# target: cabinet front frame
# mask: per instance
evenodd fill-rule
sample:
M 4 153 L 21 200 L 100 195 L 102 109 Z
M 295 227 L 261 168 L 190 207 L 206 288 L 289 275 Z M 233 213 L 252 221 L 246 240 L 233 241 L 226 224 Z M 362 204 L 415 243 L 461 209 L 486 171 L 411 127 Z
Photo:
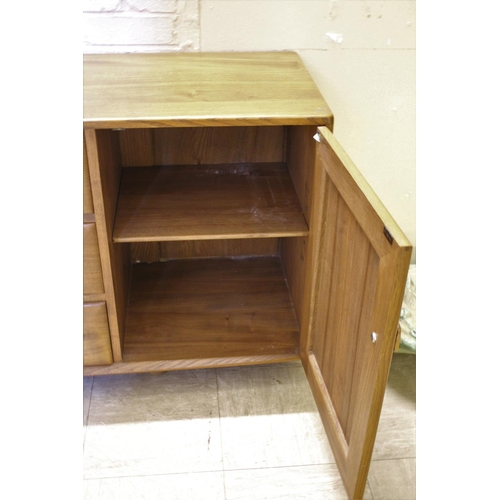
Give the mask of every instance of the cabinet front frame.
M 130 267 L 138 257 L 149 262 L 161 259 L 161 255 L 169 255 L 177 242 L 153 243 L 149 242 L 122 244 L 113 242 L 112 232 L 121 171 L 136 162 L 146 168 L 154 163 L 154 159 L 163 156 L 152 148 L 153 138 L 157 141 L 163 138 L 180 140 L 184 137 L 191 140 L 195 137 L 205 138 L 201 143 L 202 149 L 198 156 L 199 161 L 214 158 L 217 162 L 222 156 L 206 141 L 206 133 L 210 133 L 216 148 L 222 148 L 237 137 L 245 137 L 240 132 L 248 131 L 264 142 L 267 152 L 254 159 L 271 160 L 282 159 L 286 164 L 305 217 L 308 222 L 311 203 L 314 159 L 314 142 L 312 136 L 316 130 L 316 126 L 302 125 L 287 126 L 277 125 L 270 127 L 248 127 L 225 127 L 218 128 L 215 134 L 211 134 L 210 128 L 202 127 L 186 132 L 186 129 L 175 129 L 85 130 L 90 177 L 96 210 L 96 224 L 100 242 L 104 242 L 100 247 L 109 317 L 111 342 L 113 347 L 114 364 L 110 366 L 87 366 L 84 370 L 85 375 L 142 371 L 159 371 L 280 362 L 299 359 L 299 348 L 294 355 L 274 355 L 218 358 L 152 361 L 130 362 L 123 361 L 124 336 Z M 302 332 L 301 313 L 304 303 L 302 286 L 305 282 L 305 268 L 308 236 L 284 238 L 268 238 L 242 241 L 249 242 L 242 247 L 253 254 L 261 252 L 280 255 L 300 326 Z M 224 159 L 237 163 L 245 159 L 236 142 Z M 196 242 L 183 242 L 194 249 Z M 168 243 L 172 248 L 164 249 Z M 127 140 L 134 141 L 127 146 Z

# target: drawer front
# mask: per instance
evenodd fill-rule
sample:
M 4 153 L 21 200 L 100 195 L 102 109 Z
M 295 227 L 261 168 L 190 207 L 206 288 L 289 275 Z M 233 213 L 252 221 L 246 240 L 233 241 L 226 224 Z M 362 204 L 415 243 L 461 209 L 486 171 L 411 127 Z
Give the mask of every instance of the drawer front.
M 90 182 L 89 170 L 86 150 L 85 141 L 83 143 L 83 170 L 84 174 L 83 179 L 83 214 L 90 214 L 94 213 L 93 201 L 92 196 Z
M 83 267 L 84 267 L 84 281 L 83 294 L 95 294 L 104 293 L 104 288 L 98 243 L 96 227 L 94 223 L 88 223 L 83 225 L 84 261 Z
M 84 366 L 99 365 L 107 365 L 113 363 L 107 314 L 105 302 L 92 302 L 83 304 L 83 362 Z

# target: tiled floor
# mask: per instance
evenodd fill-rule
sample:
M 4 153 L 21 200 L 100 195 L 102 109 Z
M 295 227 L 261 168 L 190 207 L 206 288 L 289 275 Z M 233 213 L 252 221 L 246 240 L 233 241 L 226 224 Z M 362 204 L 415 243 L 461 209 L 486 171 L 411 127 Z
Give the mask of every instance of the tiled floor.
M 264 366 L 84 378 L 84 500 L 133 499 L 160 500 L 347 500 L 346 495 L 301 364 L 297 362 Z M 365 500 L 415 500 L 415 355 L 396 354 L 393 361 L 365 496 Z

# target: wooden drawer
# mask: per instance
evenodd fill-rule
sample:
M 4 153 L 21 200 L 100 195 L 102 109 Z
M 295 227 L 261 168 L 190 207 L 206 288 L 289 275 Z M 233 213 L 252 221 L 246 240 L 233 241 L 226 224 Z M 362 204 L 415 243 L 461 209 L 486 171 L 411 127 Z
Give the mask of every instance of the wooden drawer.
M 90 182 L 89 170 L 87 156 L 85 141 L 83 143 L 83 170 L 84 174 L 83 179 L 83 214 L 90 214 L 94 213 L 93 201 L 92 196 Z
M 83 304 L 83 362 L 84 366 L 95 365 L 103 365 L 112 364 L 113 362 L 109 332 L 108 320 L 105 302 L 92 302 Z
M 98 244 L 96 227 L 94 223 L 88 223 L 83 225 L 84 261 L 84 279 L 83 294 L 95 294 L 104 293 L 104 289 Z

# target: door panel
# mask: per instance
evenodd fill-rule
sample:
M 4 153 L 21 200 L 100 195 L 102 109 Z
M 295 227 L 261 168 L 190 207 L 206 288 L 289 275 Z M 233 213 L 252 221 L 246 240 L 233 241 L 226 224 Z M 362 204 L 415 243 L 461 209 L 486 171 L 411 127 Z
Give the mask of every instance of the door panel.
M 319 127 L 316 159 L 313 210 L 311 215 L 310 234 L 312 248 L 308 263 L 309 286 L 311 299 L 308 307 L 309 325 L 301 346 L 301 356 L 340 471 L 350 499 L 362 499 L 365 486 L 392 355 L 401 305 L 411 253 L 411 245 L 370 187 L 327 128 Z

